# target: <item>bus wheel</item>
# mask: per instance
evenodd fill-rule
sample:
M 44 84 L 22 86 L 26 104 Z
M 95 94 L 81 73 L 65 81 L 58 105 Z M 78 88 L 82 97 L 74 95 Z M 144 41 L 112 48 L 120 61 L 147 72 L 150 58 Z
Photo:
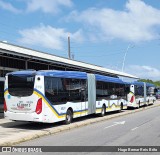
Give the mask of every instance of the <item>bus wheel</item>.
M 138 110 L 140 107 L 140 100 L 138 104 Z
M 121 103 L 120 107 L 120 111 L 123 110 L 123 103 Z
M 70 124 L 71 123 L 73 118 L 73 114 L 71 110 L 69 109 L 68 109 L 66 114 L 65 123 L 66 124 Z
M 105 104 L 104 106 L 103 104 L 100 115 L 101 117 L 105 116 L 106 110 Z

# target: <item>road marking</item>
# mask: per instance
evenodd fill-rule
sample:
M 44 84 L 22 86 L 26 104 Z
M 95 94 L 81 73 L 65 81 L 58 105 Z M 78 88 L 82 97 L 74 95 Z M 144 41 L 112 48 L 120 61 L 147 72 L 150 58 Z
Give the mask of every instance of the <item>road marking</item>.
M 124 125 L 125 123 L 125 121 L 121 121 L 123 122 L 114 122 L 114 124 L 106 127 L 103 129 L 105 129 L 118 125 Z
M 130 130 L 132 130 L 133 131 L 142 126 L 152 121 L 154 119 L 149 119 L 151 120 L 148 120 L 145 122 L 136 127 Z
M 136 128 L 130 129 L 133 131 L 137 129 L 139 127 L 134 127 Z

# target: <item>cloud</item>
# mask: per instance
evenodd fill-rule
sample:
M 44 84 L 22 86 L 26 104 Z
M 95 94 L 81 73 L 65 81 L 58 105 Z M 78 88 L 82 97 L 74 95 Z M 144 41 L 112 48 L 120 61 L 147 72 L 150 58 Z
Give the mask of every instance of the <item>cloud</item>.
M 15 13 L 19 13 L 22 11 L 20 10 L 19 10 L 9 3 L 7 2 L 2 1 L 4 0 L 0 0 L 0 8 L 1 8 L 8 11 Z
M 74 4 L 70 1 L 72 0 L 37 0 L 39 1 L 35 0 L 29 0 L 27 3 L 27 12 L 33 12 L 39 10 L 40 10 L 45 13 L 51 13 L 55 14 L 59 12 L 60 11 L 60 7 L 62 6 L 66 7 L 70 7 Z
M 156 68 L 149 66 L 132 65 L 131 65 L 125 68 L 126 72 L 137 76 L 141 78 L 149 79 L 154 80 L 160 80 L 160 70 Z
M 111 40 L 112 39 L 122 39 L 126 41 L 138 42 L 141 41 L 149 41 L 157 38 L 158 36 L 157 27 L 160 27 L 160 10 L 157 9 L 149 5 L 148 5 L 141 0 L 128 0 L 125 5 L 125 9 L 121 11 L 107 8 L 98 9 L 96 8 L 90 8 L 81 12 L 74 11 L 70 13 L 69 18 L 68 16 L 67 20 L 72 20 L 83 23 L 84 24 L 84 28 L 89 29 L 93 32 L 96 32 L 97 38 L 97 39 L 104 38 Z
M 53 49 L 60 50 L 64 49 L 64 44 L 68 45 L 67 44 L 67 40 L 69 34 L 71 38 L 75 42 L 79 42 L 83 41 L 83 32 L 80 30 L 77 31 L 73 33 L 69 32 L 62 28 L 55 28 L 51 26 L 48 25 L 46 26 L 42 24 L 40 26 L 29 29 L 20 30 L 19 32 L 21 36 L 22 37 L 18 39 L 18 42 L 27 45 L 39 45 L 37 46 Z

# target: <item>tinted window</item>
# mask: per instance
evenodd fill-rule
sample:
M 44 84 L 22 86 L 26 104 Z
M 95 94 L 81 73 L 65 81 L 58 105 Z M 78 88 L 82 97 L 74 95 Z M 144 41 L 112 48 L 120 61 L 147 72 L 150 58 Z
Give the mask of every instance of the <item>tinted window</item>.
M 108 83 L 108 88 L 109 86 L 108 91 L 109 89 L 109 95 L 115 95 L 115 83 Z
M 121 84 L 112 83 L 106 82 L 97 81 L 96 86 L 96 95 L 97 99 L 100 99 L 104 98 L 103 99 L 108 97 L 109 99 L 111 95 L 117 95 L 115 96 L 119 97 L 125 96 L 125 91 L 124 93 L 125 87 L 125 85 Z
M 86 99 L 86 80 L 76 79 L 63 78 L 49 77 L 45 77 L 45 94 L 48 100 L 53 104 L 63 104 L 69 101 L 76 102 L 85 101 Z
M 125 85 L 121 84 L 115 84 L 115 95 L 120 96 L 125 96 Z
M 35 76 L 31 75 L 28 76 L 24 75 L 9 75 L 8 78 L 8 89 L 9 93 L 13 96 L 20 96 L 20 97 L 24 96 L 28 96 L 32 95 L 34 87 L 34 82 Z
M 45 95 L 49 101 L 53 104 L 56 104 L 60 102 L 60 101 L 62 102 L 66 102 L 68 100 L 69 96 L 68 92 L 65 89 L 65 87 L 63 83 L 63 79 L 59 78 L 55 78 L 45 77 Z
M 142 96 L 144 95 L 144 87 L 140 86 L 135 86 L 135 95 Z
M 103 86 L 103 82 L 97 81 L 96 86 L 96 95 L 97 99 L 101 99 L 104 95 Z
M 147 91 L 147 95 L 155 94 L 155 87 L 146 87 Z

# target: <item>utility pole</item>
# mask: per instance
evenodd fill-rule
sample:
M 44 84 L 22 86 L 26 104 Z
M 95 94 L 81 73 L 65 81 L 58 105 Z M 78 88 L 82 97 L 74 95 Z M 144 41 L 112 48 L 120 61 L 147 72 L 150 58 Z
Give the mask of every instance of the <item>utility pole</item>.
M 68 36 L 68 58 L 71 59 L 71 55 L 70 46 L 70 36 Z

